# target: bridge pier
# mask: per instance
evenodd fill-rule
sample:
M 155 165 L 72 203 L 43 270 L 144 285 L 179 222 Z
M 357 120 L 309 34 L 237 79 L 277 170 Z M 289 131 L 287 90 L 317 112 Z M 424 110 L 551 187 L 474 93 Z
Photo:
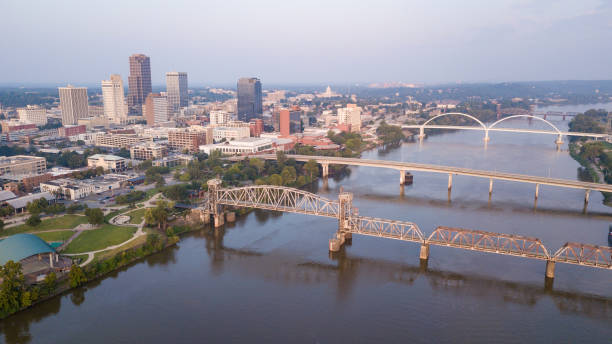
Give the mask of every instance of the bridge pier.
M 421 261 L 425 260 L 426 261 L 427 259 L 428 261 L 430 248 L 428 243 L 423 242 L 420 248 L 420 252 L 419 257 Z
M 404 185 L 406 181 L 406 172 L 404 170 L 400 170 L 400 185 Z
M 489 196 L 490 198 L 492 194 L 493 184 L 493 180 L 494 179 L 490 178 L 489 187 Z
M 419 129 L 419 133 L 418 137 L 421 142 L 423 140 L 425 136 L 424 131 L 424 127 L 420 127 Z
M 489 142 L 490 141 L 489 132 L 488 130 L 485 130 L 485 135 L 484 140 L 485 144 Z
M 588 204 L 589 200 L 590 191 L 591 190 L 587 189 L 585 191 L 585 196 L 584 200 L 585 206 Z
M 547 260 L 546 263 L 545 277 L 549 279 L 554 279 L 555 265 L 556 264 L 555 261 L 549 260 Z
M 563 144 L 564 143 L 562 137 L 562 136 L 563 135 L 559 134 L 555 142 L 555 144 L 557 144 L 559 146 Z
M 448 191 L 450 192 L 452 188 L 452 174 L 449 174 L 448 183 Z
M 536 184 L 535 195 L 535 199 L 537 202 L 537 200 L 539 196 L 539 184 Z
M 329 174 L 329 164 L 327 163 L 323 163 L 321 164 L 322 168 L 322 176 L 323 178 L 327 178 Z

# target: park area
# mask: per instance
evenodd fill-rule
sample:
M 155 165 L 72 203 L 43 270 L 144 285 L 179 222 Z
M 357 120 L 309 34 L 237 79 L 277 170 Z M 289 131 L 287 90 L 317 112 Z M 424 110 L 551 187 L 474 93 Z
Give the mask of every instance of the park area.
M 54 217 L 56 218 L 44 219 L 38 226 L 32 226 L 25 224 L 23 224 L 5 229 L 0 232 L 0 236 L 8 236 L 20 233 L 31 232 L 45 231 L 49 230 L 64 229 L 72 229 L 81 224 L 84 224 L 88 222 L 87 216 L 73 215 L 63 215 L 65 216 Z
M 108 224 L 104 224 L 99 228 L 92 230 L 85 231 L 73 240 L 62 253 L 69 254 L 88 252 L 104 249 L 108 247 L 120 244 L 128 240 L 133 236 L 137 229 L 136 227 L 117 226 Z

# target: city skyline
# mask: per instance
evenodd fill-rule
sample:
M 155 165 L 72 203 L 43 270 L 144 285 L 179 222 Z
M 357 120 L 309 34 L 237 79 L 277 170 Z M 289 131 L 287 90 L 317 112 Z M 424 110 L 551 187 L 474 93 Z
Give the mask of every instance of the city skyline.
M 525 81 L 542 80 L 593 80 L 612 79 L 609 60 L 612 29 L 606 19 L 612 15 L 612 6 L 604 1 L 591 0 L 578 3 L 570 1 L 468 2 L 437 1 L 433 3 L 399 2 L 392 1 L 351 3 L 344 1 L 298 4 L 269 1 L 254 4 L 242 1 L 208 4 L 181 2 L 158 11 L 163 4 L 144 9 L 145 15 L 133 16 L 144 8 L 139 2 L 86 5 L 69 1 L 62 4 L 39 2 L 34 7 L 25 2 L 3 2 L 0 11 L 8 14 L 0 27 L 11 33 L 5 40 L 5 52 L 0 70 L 2 84 L 96 84 L 110 74 L 128 75 L 124 57 L 136 52 L 152 57 L 153 85 L 163 85 L 165 72 L 179 70 L 189 73 L 192 85 L 230 85 L 242 75 L 257 75 L 269 84 L 356 83 L 393 81 L 424 83 Z M 109 11 L 117 14 L 115 20 L 126 24 L 110 28 L 100 22 Z M 45 31 L 29 28 L 17 19 L 25 17 L 38 21 Z M 165 44 L 171 36 L 182 50 L 179 55 Z M 98 49 L 81 49 L 82 46 L 104 47 L 114 46 L 104 54 L 97 54 Z M 181 25 L 176 27 L 166 18 L 180 13 Z M 34 58 L 41 49 L 45 52 L 45 64 Z M 65 30 L 78 25 L 79 30 Z M 152 28 L 151 22 L 161 23 Z

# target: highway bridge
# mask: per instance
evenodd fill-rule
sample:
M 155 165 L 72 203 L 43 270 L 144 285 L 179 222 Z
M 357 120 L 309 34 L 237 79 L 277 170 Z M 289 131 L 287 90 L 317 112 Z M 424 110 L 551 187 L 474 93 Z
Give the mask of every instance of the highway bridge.
M 358 210 L 352 206 L 353 193 L 341 192 L 337 200 L 332 200 L 310 192 L 288 187 L 264 185 L 229 188 L 223 188 L 221 179 L 208 180 L 208 190 L 200 209 L 213 218 L 215 227 L 223 226 L 224 222 L 223 206 L 253 208 L 335 218 L 338 222 L 338 228 L 329 243 L 329 251 L 338 252 L 347 240 L 352 240 L 353 234 L 377 237 L 421 244 L 419 258 L 423 261 L 427 262 L 431 245 L 520 257 L 546 261 L 545 276 L 549 279 L 554 279 L 555 263 L 564 263 L 612 270 L 612 248 L 601 246 L 569 242 L 554 252 L 547 249 L 539 239 L 525 236 L 449 227 L 438 227 L 428 236 L 414 223 L 410 222 L 361 216 Z
M 322 176 L 327 177 L 329 173 L 329 164 L 339 165 L 362 166 L 384 168 L 398 170 L 400 174 L 400 184 L 403 185 L 406 180 L 406 172 L 415 171 L 439 173 L 448 175 L 448 190 L 451 191 L 453 175 L 462 175 L 488 179 L 489 181 L 489 195 L 491 195 L 493 190 L 493 180 L 500 180 L 533 184 L 535 185 L 535 199 L 539 198 L 539 185 L 546 185 L 564 188 L 580 189 L 585 190 L 584 202 L 588 204 L 590 191 L 612 192 L 612 185 L 606 184 L 586 182 L 548 177 L 535 176 L 513 173 L 473 169 L 440 165 L 369 159 L 319 156 L 297 155 L 287 155 L 287 158 L 291 158 L 301 162 L 305 162 L 309 160 L 313 160 L 322 165 Z M 269 160 L 277 160 L 276 154 L 254 155 L 253 157 Z

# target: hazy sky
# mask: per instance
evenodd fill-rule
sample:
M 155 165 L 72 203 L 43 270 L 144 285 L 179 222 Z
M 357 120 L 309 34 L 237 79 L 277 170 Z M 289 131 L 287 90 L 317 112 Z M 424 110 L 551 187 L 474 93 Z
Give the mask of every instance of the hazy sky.
M 389 81 L 437 83 L 442 82 L 590 79 L 612 79 L 612 0 L 431 0 L 427 1 L 391 0 L 362 1 L 358 0 L 278 0 L 165 1 L 149 0 L 61 1 L 0 0 L 0 84 L 12 83 L 97 84 L 112 73 L 119 73 L 127 84 L 128 56 L 133 53 L 143 53 L 151 57 L 153 84 L 163 84 L 165 72 L 173 70 L 188 72 L 190 85 L 234 84 L 239 76 L 259 76 L 264 84 L 333 83 L 337 84 Z

